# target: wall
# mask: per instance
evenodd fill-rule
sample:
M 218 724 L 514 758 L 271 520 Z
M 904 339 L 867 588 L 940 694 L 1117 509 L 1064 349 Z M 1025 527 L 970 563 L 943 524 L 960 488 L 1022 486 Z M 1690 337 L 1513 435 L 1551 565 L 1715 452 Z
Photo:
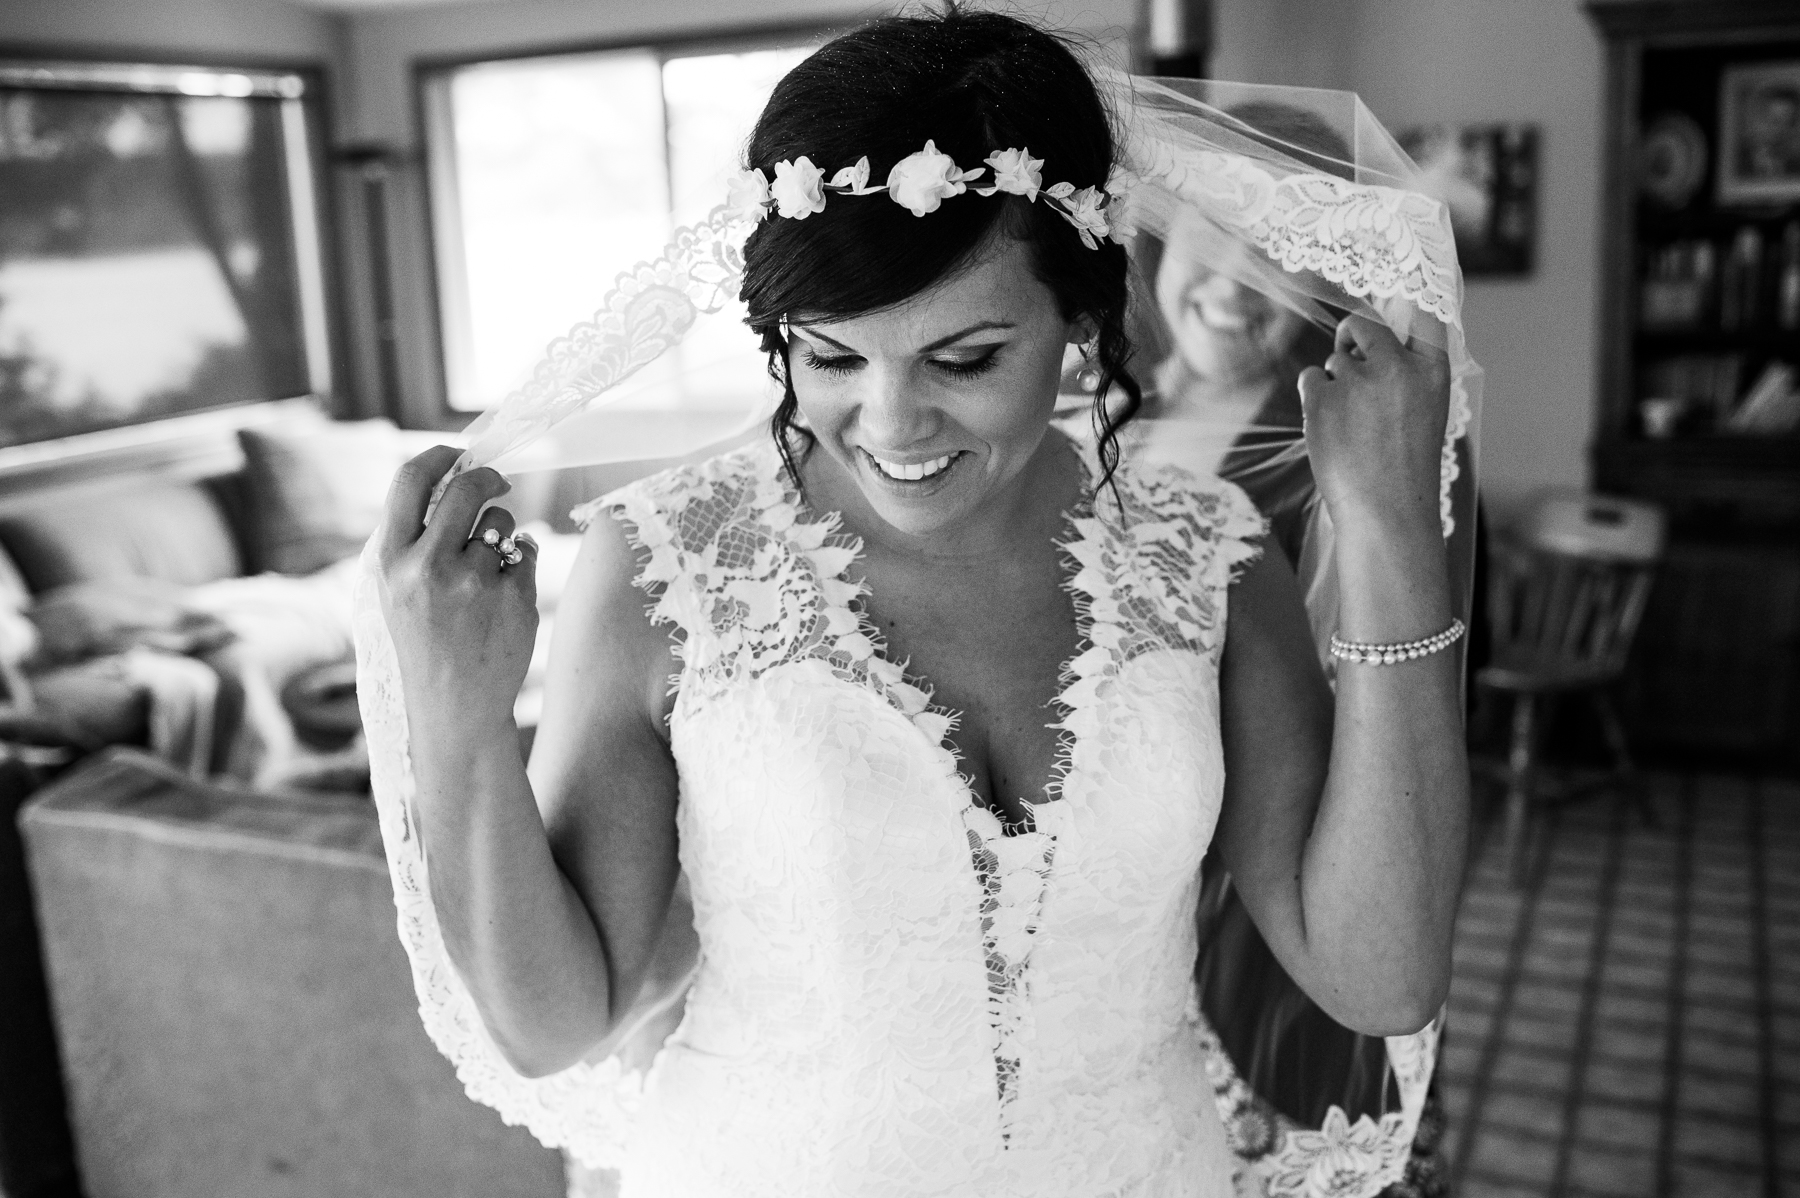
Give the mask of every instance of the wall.
M 1208 70 L 1216 78 L 1232 81 L 1340 89 L 1353 87 L 1349 79 L 1358 11 L 1355 0 L 1320 2 L 1316 0 L 1214 0 L 1214 46 Z
M 316 63 L 335 68 L 344 50 L 345 23 L 340 18 L 279 0 L 7 0 L 0 4 L 0 44 L 100 54 L 138 54 L 160 58 L 234 59 L 248 66 L 263 63 Z
M 1253 81 L 1354 88 L 1389 128 L 1439 121 L 1534 121 L 1542 127 L 1538 259 L 1534 273 L 1521 279 L 1474 279 L 1467 286 L 1465 322 L 1472 350 L 1489 375 L 1481 448 L 1483 483 L 1491 506 L 1502 517 L 1535 487 L 1583 484 L 1596 389 L 1598 237 L 1602 104 L 1602 57 L 1599 38 L 1575 0 L 1218 0 L 1216 73 L 1229 78 L 1238 70 Z

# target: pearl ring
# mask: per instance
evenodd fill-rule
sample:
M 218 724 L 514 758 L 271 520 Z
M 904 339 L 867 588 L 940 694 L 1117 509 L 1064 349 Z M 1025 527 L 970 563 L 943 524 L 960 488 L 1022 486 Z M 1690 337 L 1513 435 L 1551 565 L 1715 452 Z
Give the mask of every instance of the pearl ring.
M 516 545 L 514 537 L 501 535 L 498 529 L 490 527 L 482 533 L 482 542 L 493 549 L 500 556 L 502 568 L 520 563 L 523 559 L 523 551 Z

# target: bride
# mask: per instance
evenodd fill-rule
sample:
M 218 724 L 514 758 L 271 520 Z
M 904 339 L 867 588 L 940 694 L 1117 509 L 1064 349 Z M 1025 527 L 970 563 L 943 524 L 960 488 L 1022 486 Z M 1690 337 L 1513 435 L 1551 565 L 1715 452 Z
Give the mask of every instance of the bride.
M 1452 372 L 1444 354 L 1366 314 L 1343 317 L 1329 358 L 1300 377 L 1311 469 L 1336 531 L 1336 702 L 1323 677 L 1295 574 L 1236 485 L 1120 456 L 1120 437 L 1142 398 L 1129 361 L 1124 201 L 1101 190 L 1124 153 L 1095 80 L 1059 38 L 1010 16 L 950 10 L 878 21 L 832 41 L 785 76 L 754 127 L 735 211 L 756 223 L 742 251 L 741 294 L 783 393 L 768 436 L 748 448 L 651 476 L 587 507 L 584 544 L 559 606 L 543 717 L 528 768 L 510 714 L 533 648 L 535 549 L 502 505 L 506 479 L 439 447 L 402 468 L 371 548 L 359 645 L 378 799 L 424 1017 L 473 1094 L 590 1165 L 619 1167 L 627 1198 L 751 1195 L 1228 1195 L 1247 1166 L 1212 1094 L 1219 1076 L 1194 1002 L 1200 862 L 1213 849 L 1285 971 L 1335 1020 L 1365 1035 L 1402 1037 L 1432 1025 L 1445 999 L 1468 810 L 1453 607 L 1438 500 Z M 1093 437 L 1069 437 L 1051 422 L 1067 347 L 1086 350 L 1099 372 Z M 1307 1151 L 1341 1182 L 1360 1169 L 1331 1142 Z M 698 952 L 681 956 L 689 890 Z

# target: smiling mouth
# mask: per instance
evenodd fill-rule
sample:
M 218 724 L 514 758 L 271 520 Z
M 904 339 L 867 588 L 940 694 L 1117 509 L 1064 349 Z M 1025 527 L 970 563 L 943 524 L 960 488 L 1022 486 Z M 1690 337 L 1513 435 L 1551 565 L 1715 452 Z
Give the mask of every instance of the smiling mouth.
M 882 458 L 864 449 L 862 454 L 878 472 L 889 479 L 902 482 L 920 482 L 936 477 L 948 469 L 961 454 L 959 451 L 926 461 L 911 463 L 899 463 Z
M 1187 307 L 1204 326 L 1216 332 L 1237 333 L 1249 331 L 1255 320 L 1253 316 L 1241 310 L 1214 304 L 1205 304 L 1190 300 Z

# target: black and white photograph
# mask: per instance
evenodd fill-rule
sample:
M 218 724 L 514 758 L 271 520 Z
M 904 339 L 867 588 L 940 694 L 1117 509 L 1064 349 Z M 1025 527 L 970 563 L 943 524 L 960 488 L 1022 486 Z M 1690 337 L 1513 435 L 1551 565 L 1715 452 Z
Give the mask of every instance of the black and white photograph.
M 0 1198 L 1800 1198 L 1800 9 L 1759 0 L 54 0 L 50 0 L 0 3 Z
M 1800 59 L 1735 66 L 1723 72 L 1720 87 L 1720 108 L 1718 188 L 1721 203 L 1791 203 L 1800 198 Z

